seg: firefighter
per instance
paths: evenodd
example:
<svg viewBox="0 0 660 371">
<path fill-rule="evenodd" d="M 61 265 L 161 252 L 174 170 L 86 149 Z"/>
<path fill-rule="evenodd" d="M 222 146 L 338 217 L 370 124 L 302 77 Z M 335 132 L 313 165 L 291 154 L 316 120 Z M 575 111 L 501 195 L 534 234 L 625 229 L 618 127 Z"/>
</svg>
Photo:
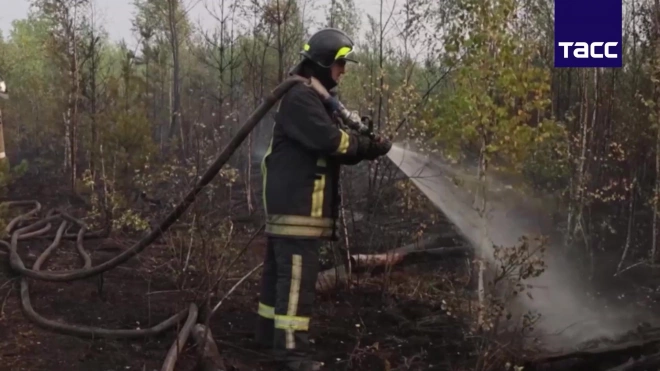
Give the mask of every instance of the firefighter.
<svg viewBox="0 0 660 371">
<path fill-rule="evenodd" d="M 308 332 L 319 268 L 319 254 L 323 240 L 337 240 L 337 222 L 339 199 L 339 184 L 340 164 L 353 165 L 365 160 L 373 160 L 388 153 L 392 144 L 386 139 L 374 139 L 341 129 L 331 114 L 332 101 L 325 100 L 309 85 L 301 83 L 291 88 L 282 98 L 277 109 L 271 141 L 261 165 L 264 186 L 263 199 L 266 215 L 267 250 L 263 269 L 257 319 L 256 340 L 259 345 L 268 349 L 284 364 L 286 370 L 319 370 L 322 363 L 312 360 Z M 357 62 L 349 57 L 355 45 L 343 31 L 329 27 L 312 35 L 301 51 L 303 59 L 291 72 L 307 78 L 315 77 L 329 92 L 335 88 L 347 62 Z"/>
</svg>

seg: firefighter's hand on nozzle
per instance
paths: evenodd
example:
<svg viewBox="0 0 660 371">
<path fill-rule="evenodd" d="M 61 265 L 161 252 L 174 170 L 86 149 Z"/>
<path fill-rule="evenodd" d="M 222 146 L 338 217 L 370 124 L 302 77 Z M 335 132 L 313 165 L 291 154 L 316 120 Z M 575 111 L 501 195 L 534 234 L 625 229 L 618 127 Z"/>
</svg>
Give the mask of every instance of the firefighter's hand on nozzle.
<svg viewBox="0 0 660 371">
<path fill-rule="evenodd" d="M 380 137 L 372 138 L 366 136 L 358 135 L 358 154 L 364 158 L 368 160 L 374 160 L 379 157 L 386 155 L 388 153 L 392 146 L 391 142 L 388 139 Z"/>
<path fill-rule="evenodd" d="M 361 117 L 361 121 L 365 126 L 369 126 L 372 122 L 372 119 L 370 115 L 362 115 Z"/>
<path fill-rule="evenodd" d="M 391 141 L 385 137 L 381 136 L 377 136 L 375 140 L 373 141 L 376 148 L 375 152 L 380 156 L 386 155 L 391 149 L 392 145 Z"/>
</svg>

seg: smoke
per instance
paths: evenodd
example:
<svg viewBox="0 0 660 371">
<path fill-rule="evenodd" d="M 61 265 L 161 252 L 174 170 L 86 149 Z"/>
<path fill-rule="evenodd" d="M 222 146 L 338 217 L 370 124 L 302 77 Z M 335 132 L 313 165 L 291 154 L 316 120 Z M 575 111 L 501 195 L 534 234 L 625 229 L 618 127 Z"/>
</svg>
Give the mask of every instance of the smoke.
<svg viewBox="0 0 660 371">
<path fill-rule="evenodd" d="M 253 145 L 252 156 L 252 164 L 256 164 L 260 163 L 264 156 L 267 150 L 268 146 L 268 143 L 264 144 L 263 141 L 256 141 Z"/>
<path fill-rule="evenodd" d="M 252 161 L 253 165 L 259 165 L 264 157 L 269 146 L 272 135 L 272 130 L 274 123 L 269 120 L 264 122 L 261 130 L 255 130 L 252 135 Z"/>
<path fill-rule="evenodd" d="M 518 244 L 520 237 L 550 233 L 553 226 L 542 200 L 522 194 L 509 185 L 504 184 L 490 175 L 487 183 L 488 212 L 484 223 L 473 206 L 474 196 L 464 182 L 476 184 L 476 172 L 458 168 L 438 158 L 424 156 L 397 143 L 387 155 L 448 218 L 483 257 L 493 262 L 493 244 L 501 246 L 513 246 Z M 559 254 L 561 246 L 555 244 L 548 247 L 545 260 L 548 267 L 539 277 L 525 281 L 533 286 L 530 290 L 531 298 L 526 295 L 518 295 L 518 304 L 526 310 L 541 314 L 541 320 L 535 325 L 536 333 L 546 348 L 556 350 L 567 347 L 573 347 L 585 341 L 602 337 L 611 338 L 629 330 L 637 324 L 641 314 L 613 307 L 611 303 L 590 296 L 588 285 L 580 279 L 563 254 Z M 490 241 L 483 239 L 486 234 Z"/>
</svg>

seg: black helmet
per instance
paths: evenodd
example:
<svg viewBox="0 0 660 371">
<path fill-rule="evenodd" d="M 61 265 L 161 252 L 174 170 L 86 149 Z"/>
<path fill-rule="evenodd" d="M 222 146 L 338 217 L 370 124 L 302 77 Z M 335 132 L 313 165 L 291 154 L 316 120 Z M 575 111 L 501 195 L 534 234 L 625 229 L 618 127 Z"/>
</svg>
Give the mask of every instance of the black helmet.
<svg viewBox="0 0 660 371">
<path fill-rule="evenodd" d="M 347 57 L 353 50 L 354 44 L 347 34 L 340 30 L 333 28 L 325 28 L 315 33 L 304 46 L 300 53 L 306 58 L 313 61 L 321 67 L 328 68 L 337 60 L 341 59 L 357 63 L 357 61 Z"/>
</svg>

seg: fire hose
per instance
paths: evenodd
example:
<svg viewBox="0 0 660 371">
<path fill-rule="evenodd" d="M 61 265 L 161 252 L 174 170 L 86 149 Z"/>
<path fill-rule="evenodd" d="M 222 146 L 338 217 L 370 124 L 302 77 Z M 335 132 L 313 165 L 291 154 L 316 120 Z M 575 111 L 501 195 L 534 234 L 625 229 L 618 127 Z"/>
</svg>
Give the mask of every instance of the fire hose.
<svg viewBox="0 0 660 371">
<path fill-rule="evenodd" d="M 348 110 L 339 99 L 338 99 L 325 88 L 317 79 L 312 77 L 308 85 L 313 88 L 330 110 L 340 118 L 342 123 L 345 126 L 356 131 L 358 134 L 366 136 L 372 139 L 377 139 L 377 135 L 373 131 L 373 123 L 370 117 L 366 116 L 360 116 L 357 112 Z"/>
<path fill-rule="evenodd" d="M 96 266 L 92 266 L 91 258 L 84 248 L 83 241 L 87 236 L 87 227 L 85 223 L 61 211 L 52 210 L 42 219 L 26 226 L 16 227 L 34 217 L 41 211 L 41 205 L 36 201 L 13 201 L 4 203 L 10 207 L 35 205 L 32 210 L 13 219 L 7 226 L 7 232 L 11 234 L 10 242 L 0 240 L 0 244 L 8 249 L 10 268 L 20 275 L 20 296 L 22 309 L 27 318 L 43 328 L 63 334 L 97 338 L 133 338 L 157 335 L 176 326 L 187 316 L 187 320 L 168 354 L 163 370 L 172 370 L 178 354 L 187 340 L 198 315 L 198 306 L 192 302 L 188 309 L 183 310 L 149 329 L 107 329 L 87 326 L 73 325 L 47 319 L 38 314 L 31 305 L 29 290 L 28 278 L 45 281 L 62 282 L 79 280 L 101 274 L 122 264 L 140 253 L 164 234 L 187 210 L 201 190 L 212 181 L 253 129 L 267 113 L 282 97 L 290 89 L 297 83 L 309 83 L 308 79 L 298 76 L 291 76 L 274 88 L 242 125 L 238 131 L 194 186 L 172 211 L 147 235 L 128 249 L 108 260 Z M 72 237 L 65 234 L 66 227 L 75 225 L 79 228 L 76 238 L 76 248 L 84 263 L 82 269 L 54 272 L 46 272 L 39 270 L 50 254 L 57 248 L 64 237 Z M 18 253 L 18 241 L 41 237 L 51 229 L 55 222 L 61 222 L 51 245 L 40 255 L 31 268 L 27 268 Z"/>
</svg>

